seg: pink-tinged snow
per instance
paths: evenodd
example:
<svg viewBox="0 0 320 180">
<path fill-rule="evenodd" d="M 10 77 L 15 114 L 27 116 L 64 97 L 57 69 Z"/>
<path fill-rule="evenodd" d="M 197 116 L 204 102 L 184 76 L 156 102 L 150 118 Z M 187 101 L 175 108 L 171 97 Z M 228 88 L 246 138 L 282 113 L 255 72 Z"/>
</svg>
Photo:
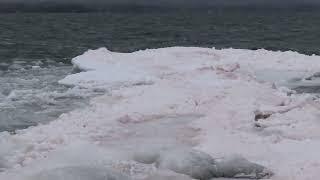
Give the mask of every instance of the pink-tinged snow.
<svg viewBox="0 0 320 180">
<path fill-rule="evenodd" d="M 145 154 L 161 149 L 178 148 L 184 147 L 198 149 L 218 158 L 237 154 L 271 169 L 275 174 L 271 179 L 276 180 L 317 180 L 320 164 L 320 112 L 320 105 L 316 95 L 296 94 L 284 86 L 294 87 L 302 83 L 314 85 L 316 81 L 290 80 L 310 76 L 320 70 L 320 57 L 303 55 L 293 52 L 274 52 L 263 50 L 253 50 L 195 48 L 173 47 L 140 51 L 132 53 L 115 53 L 104 48 L 89 51 L 73 59 L 72 63 L 84 72 L 68 76 L 59 83 L 87 88 L 108 90 L 105 95 L 92 99 L 89 106 L 63 115 L 58 119 L 48 124 L 21 130 L 16 135 L 0 134 L 0 173 L 0 180 L 13 179 L 22 180 L 44 170 L 73 165 L 115 166 L 122 171 L 130 166 L 128 174 L 138 179 L 145 177 L 146 172 L 156 171 L 153 167 L 136 164 L 130 159 L 141 151 Z"/>
</svg>

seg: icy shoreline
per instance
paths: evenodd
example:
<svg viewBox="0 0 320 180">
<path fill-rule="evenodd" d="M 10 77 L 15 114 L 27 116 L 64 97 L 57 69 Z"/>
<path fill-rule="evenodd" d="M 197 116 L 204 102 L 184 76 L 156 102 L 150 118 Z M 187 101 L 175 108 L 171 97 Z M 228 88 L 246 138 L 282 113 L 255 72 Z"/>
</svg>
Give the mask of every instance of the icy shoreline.
<svg viewBox="0 0 320 180">
<path fill-rule="evenodd" d="M 173 147 L 188 147 L 203 151 L 214 157 L 223 157 L 235 154 L 243 156 L 272 170 L 276 174 L 270 179 L 279 180 L 303 180 L 316 179 L 320 163 L 320 156 L 317 150 L 320 146 L 320 136 L 318 116 L 320 105 L 316 97 L 306 94 L 296 94 L 284 86 L 295 87 L 301 85 L 317 85 L 317 77 L 309 78 L 320 70 L 320 57 L 303 55 L 293 52 L 274 52 L 263 50 L 252 51 L 248 50 L 228 49 L 218 50 L 214 49 L 174 47 L 141 51 L 130 53 L 119 53 L 111 52 L 104 48 L 89 51 L 73 59 L 72 63 L 84 72 L 68 76 L 59 82 L 66 85 L 73 85 L 98 91 L 107 91 L 105 95 L 92 99 L 89 107 L 64 114 L 57 120 L 45 125 L 35 127 L 20 131 L 14 136 L 4 133 L 0 133 L 0 172 L 0 179 L 15 178 L 19 180 L 47 169 L 52 169 L 70 165 L 107 165 L 111 161 L 129 161 L 132 152 L 137 151 L 149 152 L 155 149 L 169 149 Z M 139 166 L 130 173 L 133 177 L 144 176 L 152 167 Z M 305 76 L 308 80 L 301 80 Z"/>
</svg>

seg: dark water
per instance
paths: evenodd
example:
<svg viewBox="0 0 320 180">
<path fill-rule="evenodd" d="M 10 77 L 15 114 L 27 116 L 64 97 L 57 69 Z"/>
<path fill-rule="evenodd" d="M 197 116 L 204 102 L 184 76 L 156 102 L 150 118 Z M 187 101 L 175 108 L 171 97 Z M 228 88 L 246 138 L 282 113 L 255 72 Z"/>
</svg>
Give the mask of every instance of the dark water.
<svg viewBox="0 0 320 180">
<path fill-rule="evenodd" d="M 82 53 L 88 49 L 94 49 L 103 46 L 115 51 L 130 52 L 141 49 L 174 46 L 195 46 L 223 48 L 227 47 L 251 49 L 263 48 L 273 50 L 292 50 L 307 54 L 320 54 L 320 10 L 303 10 L 299 11 L 293 10 L 256 10 L 252 11 L 235 9 L 229 10 L 212 10 L 153 12 L 137 13 L 139 12 L 97 13 L 30 13 L 0 14 L 0 131 L 7 130 L 13 130 L 23 128 L 40 123 L 45 123 L 58 117 L 61 113 L 69 111 L 73 108 L 81 106 L 85 99 L 82 91 L 73 89 L 59 85 L 57 81 L 71 72 L 70 59 Z"/>
<path fill-rule="evenodd" d="M 308 54 L 319 54 L 320 34 L 320 11 L 293 11 L 287 10 L 283 12 L 279 10 L 275 11 L 254 11 L 250 12 L 238 10 L 209 11 L 203 12 L 199 11 L 179 12 L 119 13 L 88 13 L 46 14 L 42 13 L 18 14 L 0 14 L 0 53 L 1 61 L 16 58 L 24 58 L 35 59 L 48 58 L 66 61 L 88 49 L 106 46 L 112 50 L 121 51 L 132 51 L 141 49 L 174 46 L 183 46 L 228 47 L 252 49 L 263 48 L 275 50 L 292 50 Z"/>
</svg>

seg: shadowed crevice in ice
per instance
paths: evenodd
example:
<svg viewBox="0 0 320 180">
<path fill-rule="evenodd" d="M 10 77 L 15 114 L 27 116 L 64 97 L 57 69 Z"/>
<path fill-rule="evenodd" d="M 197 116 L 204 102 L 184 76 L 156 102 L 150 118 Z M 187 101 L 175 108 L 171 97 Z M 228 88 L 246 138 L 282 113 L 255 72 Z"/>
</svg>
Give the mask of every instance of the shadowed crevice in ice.
<svg viewBox="0 0 320 180">
<path fill-rule="evenodd" d="M 155 163 L 156 167 L 160 169 L 168 169 L 173 171 L 177 173 L 187 175 L 195 179 L 206 180 L 218 177 L 233 178 L 242 178 L 259 179 L 271 177 L 273 173 L 263 166 L 253 163 L 249 161 L 244 158 L 237 156 L 219 159 L 215 159 L 208 154 L 200 151 L 187 149 L 183 148 L 178 148 L 178 149 L 159 151 L 158 152 L 154 151 L 142 154 L 142 152 L 137 153 L 134 159 L 139 162 L 148 164 Z"/>
<path fill-rule="evenodd" d="M 312 93 L 319 94 L 320 92 L 320 83 L 319 85 L 311 86 L 299 86 L 295 88 L 292 89 L 294 90 L 298 93 L 300 94 L 303 93 Z"/>
<path fill-rule="evenodd" d="M 0 173 L 6 169 L 7 167 L 7 161 L 0 157 Z"/>
<path fill-rule="evenodd" d="M 308 93 L 319 94 L 320 92 L 320 72 L 316 72 L 306 77 L 291 79 L 293 80 L 288 81 L 289 84 L 288 84 L 295 92 L 300 94 L 303 93 Z"/>
<path fill-rule="evenodd" d="M 312 75 L 305 78 L 303 79 L 308 80 L 313 80 L 319 78 L 320 78 L 320 72 L 317 72 L 313 74 Z"/>
<path fill-rule="evenodd" d="M 263 166 L 255 163 L 253 163 L 242 157 L 229 157 L 227 158 L 221 159 L 216 161 L 217 172 L 217 176 L 215 177 L 237 178 L 244 178 L 257 179 L 268 178 L 272 176 L 273 174 L 272 172 Z"/>
</svg>

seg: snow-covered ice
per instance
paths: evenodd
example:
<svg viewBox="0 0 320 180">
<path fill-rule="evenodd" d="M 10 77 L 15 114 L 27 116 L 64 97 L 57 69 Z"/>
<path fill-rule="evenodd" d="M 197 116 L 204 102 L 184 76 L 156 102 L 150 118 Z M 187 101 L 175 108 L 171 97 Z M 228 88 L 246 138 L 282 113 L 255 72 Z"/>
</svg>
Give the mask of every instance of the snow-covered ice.
<svg viewBox="0 0 320 180">
<path fill-rule="evenodd" d="M 259 169 L 265 167 L 273 172 L 272 180 L 312 180 L 317 179 L 320 166 L 320 132 L 319 113 L 320 105 L 317 95 L 296 93 L 290 89 L 302 86 L 316 86 L 318 79 L 317 74 L 320 68 L 320 57 L 303 55 L 295 52 L 275 52 L 264 50 L 216 49 L 212 48 L 172 47 L 173 48 L 153 49 L 128 53 L 116 53 L 103 48 L 89 51 L 71 60 L 75 68 L 83 71 L 70 75 L 60 81 L 61 84 L 76 86 L 80 88 L 106 91 L 105 95 L 93 98 L 89 106 L 84 109 L 78 109 L 62 115 L 51 123 L 18 131 L 16 135 L 0 133 L 0 180 L 11 179 L 23 180 L 31 177 L 50 178 L 50 174 L 69 174 L 69 178 L 75 178 L 82 173 L 92 177 L 94 173 L 97 180 L 110 175 L 123 174 L 123 178 L 144 179 L 188 179 L 191 174 L 185 171 L 186 166 L 177 168 L 176 163 L 193 162 L 189 157 L 190 152 L 202 152 L 200 157 L 208 157 L 207 165 L 211 156 L 218 161 L 222 159 L 220 166 L 232 173 L 240 166 Z M 253 163 L 238 157 L 244 157 Z M 233 160 L 227 157 L 237 157 Z M 181 149 L 188 154 L 181 153 Z M 101 168 L 107 170 L 102 173 Z"/>
</svg>

